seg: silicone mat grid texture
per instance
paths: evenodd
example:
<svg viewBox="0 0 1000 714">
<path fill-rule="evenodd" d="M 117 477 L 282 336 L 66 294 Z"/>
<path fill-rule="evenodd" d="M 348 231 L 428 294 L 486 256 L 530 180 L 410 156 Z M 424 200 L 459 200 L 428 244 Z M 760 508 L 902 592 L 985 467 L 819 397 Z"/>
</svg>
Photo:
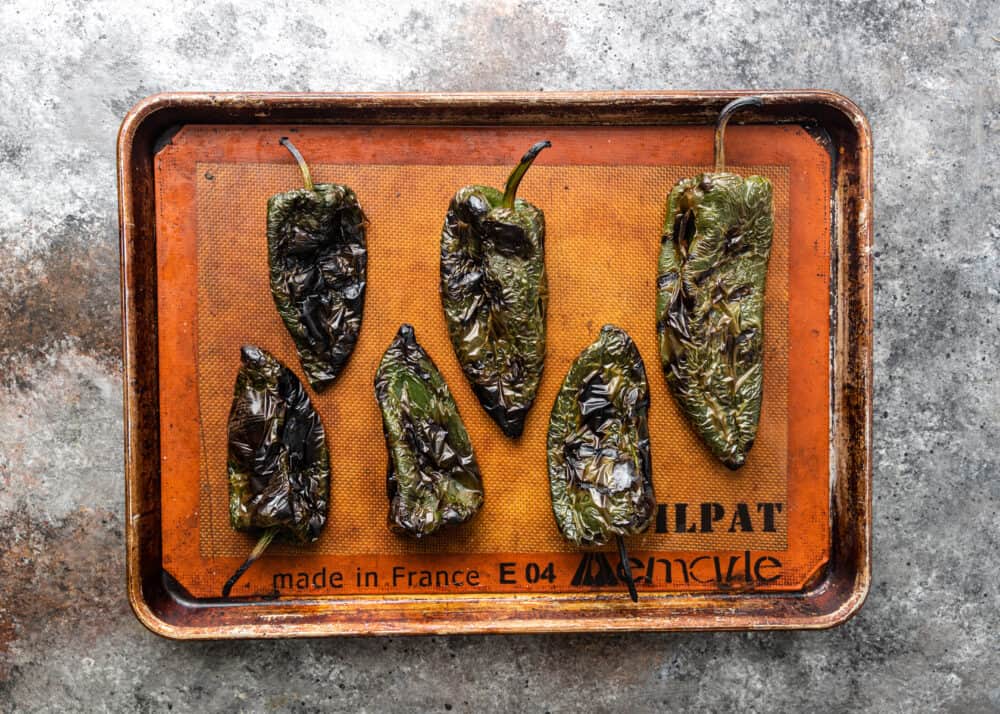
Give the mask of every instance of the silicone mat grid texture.
<svg viewBox="0 0 1000 714">
<path fill-rule="evenodd" d="M 562 539 L 552 519 L 544 445 L 552 402 L 572 361 L 607 322 L 627 329 L 644 357 L 651 393 L 650 424 L 654 487 L 659 503 L 787 502 L 789 171 L 785 166 L 728 167 L 731 172 L 765 175 L 774 185 L 775 231 L 767 281 L 765 327 L 765 393 L 759 434 L 746 465 L 735 474 L 716 462 L 691 431 L 668 390 L 659 365 L 655 327 L 655 276 L 667 193 L 678 180 L 709 169 L 695 166 L 534 166 L 526 176 L 518 195 L 544 210 L 546 221 L 546 261 L 549 278 L 548 349 L 542 385 L 521 439 L 508 440 L 482 410 L 461 371 L 448 338 L 438 292 L 440 233 L 448 203 L 458 187 L 473 183 L 502 186 L 509 168 L 496 166 L 312 165 L 314 181 L 345 183 L 353 187 L 368 217 L 369 272 L 364 321 L 356 350 L 335 384 L 320 395 L 308 390 L 326 428 L 333 475 L 328 523 L 310 555 L 551 552 L 576 550 Z M 305 381 L 292 341 L 274 307 L 269 288 L 265 230 L 267 199 L 302 184 L 295 164 L 197 164 L 197 384 L 201 426 L 199 516 L 200 553 L 206 557 L 245 557 L 251 538 L 230 529 L 226 474 L 227 422 L 241 345 L 251 343 L 267 349 Z M 417 337 L 447 379 L 469 432 L 484 477 L 485 505 L 473 522 L 416 542 L 393 534 L 386 527 L 386 454 L 372 382 L 377 363 L 402 322 L 414 324 Z M 728 533 L 728 520 L 712 534 L 647 533 L 630 540 L 630 547 L 644 550 L 785 549 L 787 533 Z M 273 552 L 301 556 L 296 548 L 274 545 Z"/>
</svg>

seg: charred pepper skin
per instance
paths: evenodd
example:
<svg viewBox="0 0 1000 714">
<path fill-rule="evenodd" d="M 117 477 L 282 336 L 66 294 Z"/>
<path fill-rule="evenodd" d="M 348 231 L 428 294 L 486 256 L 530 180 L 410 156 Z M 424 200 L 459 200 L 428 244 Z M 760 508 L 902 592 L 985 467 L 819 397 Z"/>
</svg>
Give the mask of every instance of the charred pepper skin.
<svg viewBox="0 0 1000 714">
<path fill-rule="evenodd" d="M 460 189 L 451 201 L 442 232 L 440 266 L 442 302 L 453 347 L 481 405 L 507 436 L 520 437 L 539 386 L 545 354 L 548 291 L 544 257 L 545 222 L 543 212 L 528 202 L 514 198 L 521 179 L 540 151 L 551 144 L 546 141 L 534 144 L 511 174 L 504 192 L 488 186 L 472 185 Z"/>
<path fill-rule="evenodd" d="M 236 377 L 233 401 L 228 421 L 228 472 L 230 523 L 235 530 L 260 534 L 260 541 L 248 560 L 226 585 L 222 596 L 227 596 L 234 583 L 275 537 L 301 543 L 316 541 L 325 525 L 329 498 L 330 466 L 323 426 L 302 384 L 291 371 L 263 349 L 247 345 L 241 351 L 242 365 Z"/>
<path fill-rule="evenodd" d="M 548 468 L 554 516 L 562 535 L 576 546 L 601 546 L 613 539 L 644 532 L 650 524 L 656 505 L 651 473 L 650 443 L 648 429 L 649 391 L 644 364 L 636 346 L 625 331 L 615 326 L 607 325 L 602 328 L 598 339 L 584 350 L 570 368 L 552 408 L 547 444 Z"/>
<path fill-rule="evenodd" d="M 307 166 L 294 146 L 283 137 L 282 142 L 298 160 L 303 173 L 305 187 L 278 194 L 267 202 L 267 235 L 271 291 L 278 311 L 296 345 L 302 366 L 313 388 L 319 392 L 331 385 L 355 348 L 362 322 L 367 275 L 366 217 L 353 191 L 347 186 L 336 184 L 313 184 Z"/>
<path fill-rule="evenodd" d="M 760 104 L 754 98 L 731 103 L 723 110 L 717 131 L 716 171 L 680 181 L 669 195 L 657 275 L 657 326 L 661 362 L 668 384 L 691 425 L 715 457 L 733 471 L 745 463 L 757 433 L 763 394 L 764 299 L 766 276 L 773 234 L 772 187 L 767 179 L 756 175 L 746 178 L 723 171 L 722 133 L 729 114 L 739 107 Z"/>
<path fill-rule="evenodd" d="M 384 434 L 388 453 L 387 492 L 389 503 L 388 523 L 391 530 L 417 538 L 428 536 L 442 528 L 467 522 L 478 512 L 483 502 L 482 479 L 469 437 L 447 384 L 431 359 L 417 342 L 412 326 L 402 325 L 383 356 L 375 377 L 375 395 L 381 410 Z"/>
</svg>

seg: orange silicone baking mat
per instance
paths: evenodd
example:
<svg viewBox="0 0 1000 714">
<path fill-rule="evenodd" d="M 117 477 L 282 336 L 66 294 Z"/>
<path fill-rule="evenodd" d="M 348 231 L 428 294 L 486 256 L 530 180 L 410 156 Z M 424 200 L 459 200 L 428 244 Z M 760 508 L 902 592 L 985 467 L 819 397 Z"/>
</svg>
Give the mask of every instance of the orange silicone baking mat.
<svg viewBox="0 0 1000 714">
<path fill-rule="evenodd" d="M 253 541 L 227 524 L 226 425 L 241 344 L 257 343 L 303 377 L 294 346 L 274 308 L 268 285 L 265 227 L 267 197 L 302 184 L 298 168 L 277 139 L 289 133 L 305 156 L 317 181 L 352 185 L 368 215 L 369 280 L 362 333 L 353 356 L 333 387 L 312 398 L 326 429 L 333 473 L 328 524 L 319 541 L 308 546 L 275 545 L 241 580 L 233 594 L 324 595 L 618 588 L 614 553 L 581 553 L 562 540 L 551 516 L 544 449 L 550 405 L 572 360 L 606 322 L 630 332 L 646 362 L 651 392 L 650 424 L 657 516 L 648 532 L 628 541 L 641 590 L 799 589 L 822 568 L 828 554 L 829 156 L 798 127 L 731 127 L 726 145 L 731 171 L 768 176 L 774 186 L 775 231 L 768 277 L 765 324 L 765 394 L 759 434 L 746 466 L 735 474 L 713 460 L 684 422 L 659 369 L 655 323 L 655 273 L 666 194 L 678 179 L 703 171 L 711 155 L 711 131 L 699 127 L 597 128 L 229 127 L 187 126 L 156 157 L 164 567 L 194 597 L 217 596 L 225 579 L 248 553 Z M 553 141 L 524 179 L 519 195 L 545 210 L 550 297 L 546 367 L 539 394 L 521 439 L 507 439 L 480 408 L 450 347 L 437 288 L 440 231 L 448 201 L 458 187 L 471 183 L 500 185 L 525 148 L 542 137 Z M 386 528 L 385 452 L 372 385 L 375 366 L 402 321 L 410 323 L 450 384 L 480 461 L 487 501 L 476 520 L 420 542 L 393 534 Z"/>
</svg>

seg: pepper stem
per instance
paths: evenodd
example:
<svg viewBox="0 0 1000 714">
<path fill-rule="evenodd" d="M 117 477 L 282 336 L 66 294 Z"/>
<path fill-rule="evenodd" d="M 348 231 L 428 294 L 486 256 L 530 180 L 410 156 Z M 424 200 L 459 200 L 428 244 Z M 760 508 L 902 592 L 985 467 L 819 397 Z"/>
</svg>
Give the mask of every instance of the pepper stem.
<svg viewBox="0 0 1000 714">
<path fill-rule="evenodd" d="M 616 536 L 619 555 L 624 572 L 630 598 L 634 602 L 638 602 L 638 596 L 624 540 L 620 534 Z"/>
<path fill-rule="evenodd" d="M 308 166 L 301 154 L 287 137 L 281 137 L 279 143 L 285 147 L 294 157 L 298 164 L 302 174 L 306 190 L 310 191 L 314 191 L 314 186 Z"/>
<path fill-rule="evenodd" d="M 731 115 L 737 110 L 750 106 L 759 107 L 763 105 L 763 100 L 759 97 L 743 97 L 728 103 L 721 111 L 716 123 L 714 152 L 715 164 L 715 172 L 723 172 L 725 165 L 725 156 L 724 135 L 726 127 Z"/>
<path fill-rule="evenodd" d="M 535 144 L 525 153 L 520 162 L 511 173 L 506 183 L 502 202 L 502 206 L 509 209 L 513 208 L 517 190 L 522 178 L 537 156 L 542 150 L 551 146 L 551 142 L 545 140 Z"/>
<path fill-rule="evenodd" d="M 279 528 L 274 528 L 266 529 L 246 560 L 235 572 L 223 586 L 222 595 L 223 598 L 228 598 L 231 590 L 234 585 L 253 563 L 261 556 L 277 534 Z"/>
</svg>

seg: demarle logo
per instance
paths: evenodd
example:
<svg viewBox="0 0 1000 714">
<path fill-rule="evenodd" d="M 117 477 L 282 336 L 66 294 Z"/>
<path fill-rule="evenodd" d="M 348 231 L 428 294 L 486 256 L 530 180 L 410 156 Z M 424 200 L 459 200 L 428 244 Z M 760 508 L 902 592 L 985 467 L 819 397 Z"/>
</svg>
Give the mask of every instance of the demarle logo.
<svg viewBox="0 0 1000 714">
<path fill-rule="evenodd" d="M 619 580 L 616 576 L 615 571 L 605 553 L 599 552 L 589 552 L 584 554 L 570 584 L 574 586 L 608 586 L 618 584 Z"/>
</svg>

